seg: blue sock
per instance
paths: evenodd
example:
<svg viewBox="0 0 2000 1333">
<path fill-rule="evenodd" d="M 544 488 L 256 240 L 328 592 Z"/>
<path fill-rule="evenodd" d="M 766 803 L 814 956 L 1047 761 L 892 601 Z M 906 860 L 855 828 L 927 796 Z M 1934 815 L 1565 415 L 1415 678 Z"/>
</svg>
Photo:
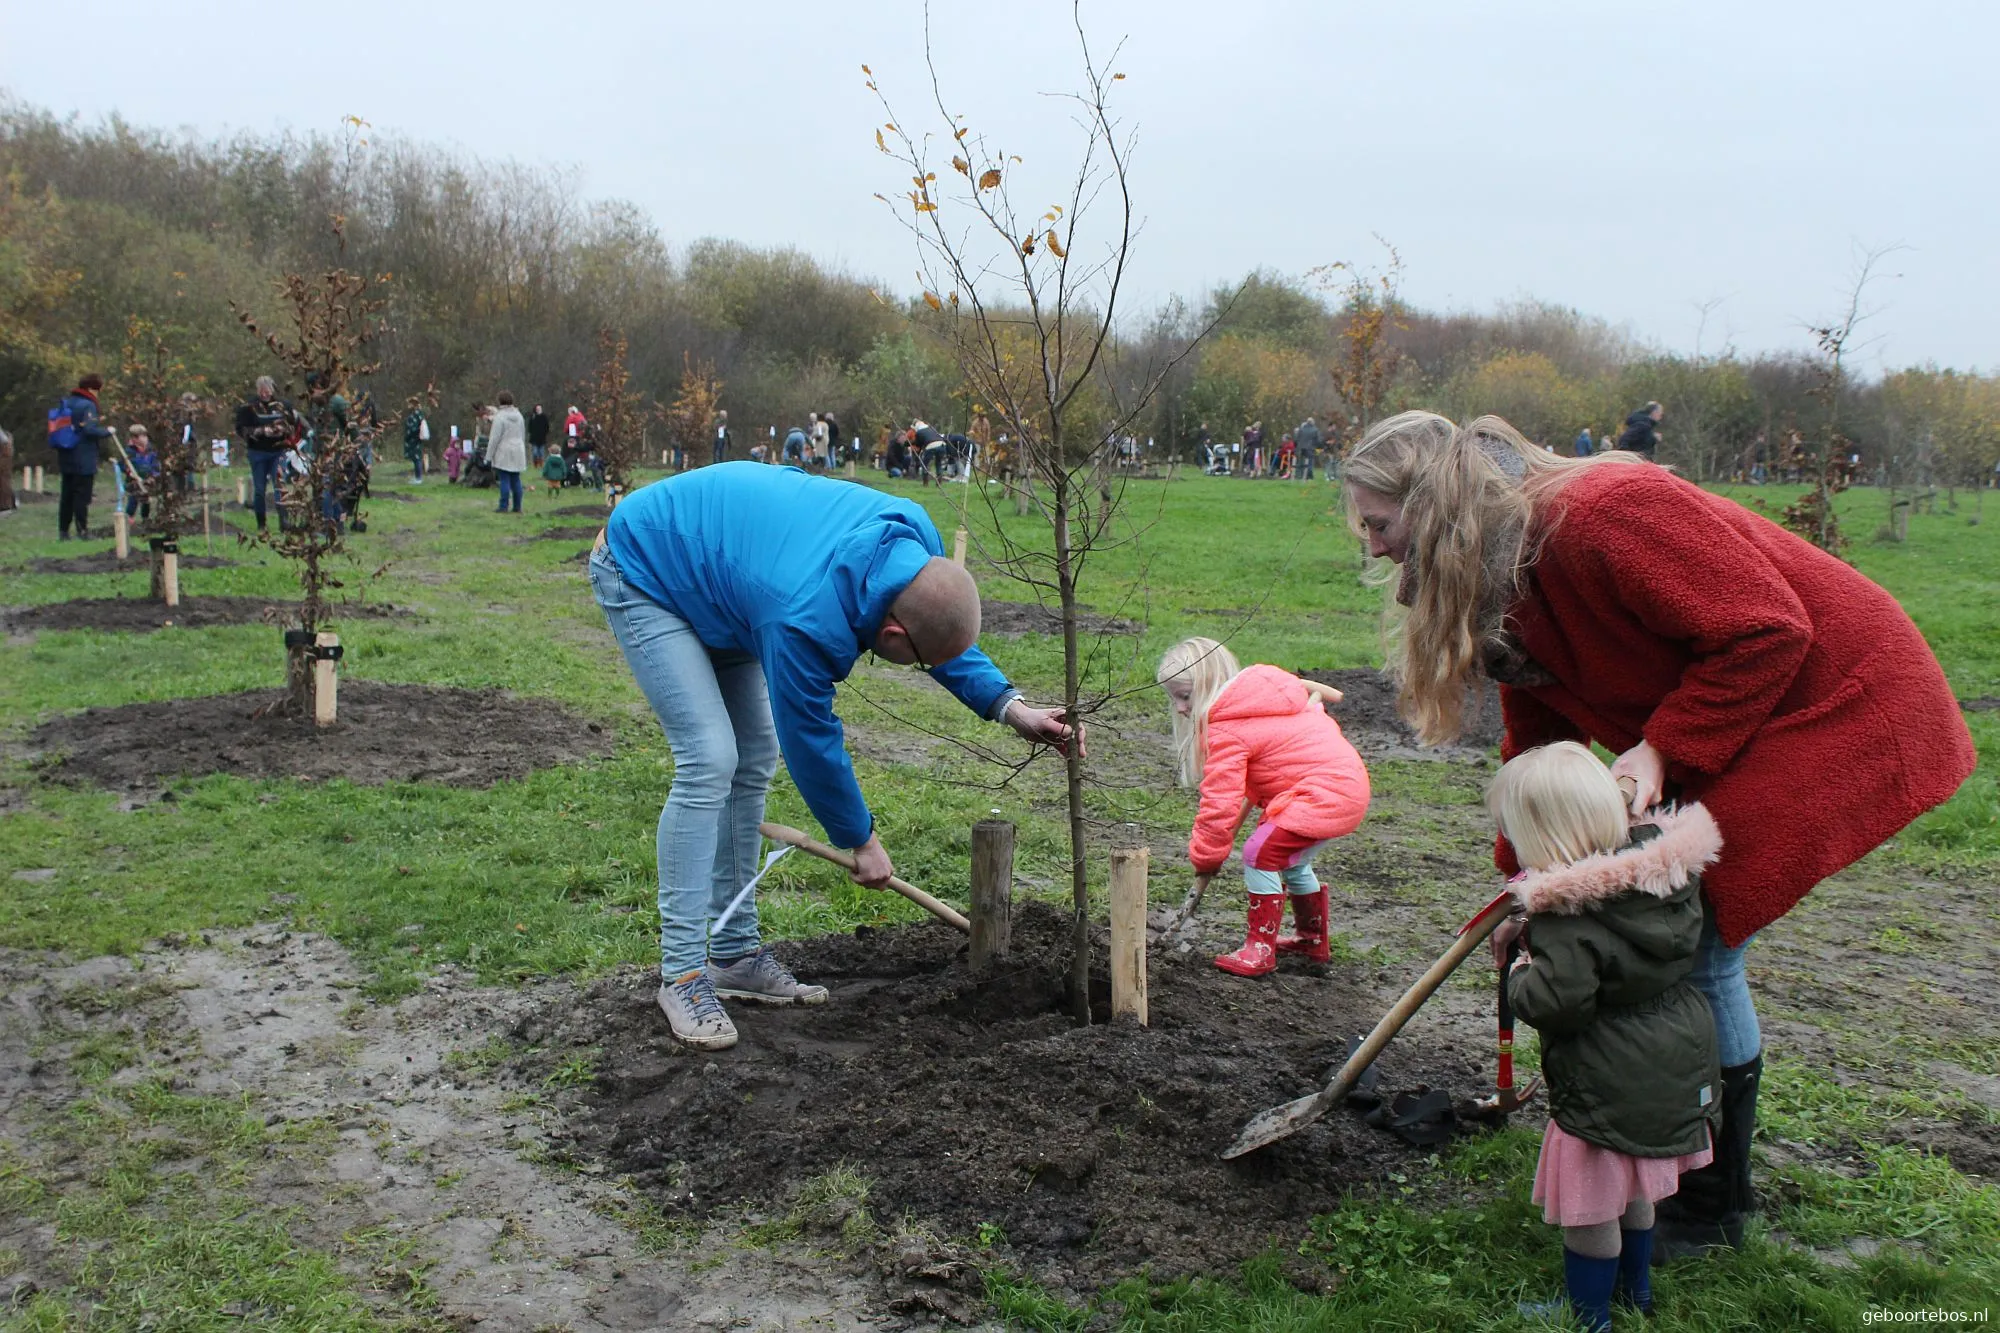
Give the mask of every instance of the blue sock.
<svg viewBox="0 0 2000 1333">
<path fill-rule="evenodd" d="M 1620 1260 L 1616 1258 L 1600 1259 L 1581 1255 L 1565 1247 L 1564 1254 L 1565 1284 L 1569 1301 L 1580 1323 L 1591 1333 L 1603 1333 L 1611 1328 L 1610 1305 L 1613 1288 L 1620 1270 Z"/>
<path fill-rule="evenodd" d="M 1618 1261 L 1617 1297 L 1624 1303 L 1644 1313 L 1651 1313 L 1653 1304 L 1650 1282 L 1650 1263 L 1653 1246 L 1654 1228 L 1642 1230 L 1621 1229 L 1621 1251 Z"/>
</svg>

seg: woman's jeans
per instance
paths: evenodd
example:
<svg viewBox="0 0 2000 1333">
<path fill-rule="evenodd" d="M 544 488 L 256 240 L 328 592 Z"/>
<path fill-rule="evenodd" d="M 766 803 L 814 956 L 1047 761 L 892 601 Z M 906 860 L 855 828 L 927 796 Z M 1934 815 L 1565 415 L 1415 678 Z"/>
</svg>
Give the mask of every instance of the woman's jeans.
<svg viewBox="0 0 2000 1333">
<path fill-rule="evenodd" d="M 511 493 L 513 512 L 521 512 L 522 490 L 521 471 L 495 469 L 498 481 L 499 503 L 497 512 L 506 512 L 509 508 L 509 497 Z"/>
<path fill-rule="evenodd" d="M 594 553 L 587 567 L 595 596 L 670 744 L 675 763 L 671 787 L 657 826 L 658 901 L 661 924 L 662 978 L 669 981 L 701 967 L 708 956 L 729 960 L 755 951 L 761 942 L 754 895 L 735 912 L 719 936 L 707 940 L 708 925 L 758 871 L 765 800 L 780 757 L 765 678 L 757 659 L 748 653 L 708 649 L 684 619 L 629 586 L 607 547 Z"/>
<path fill-rule="evenodd" d="M 1713 908 L 1704 901 L 1705 911 L 1702 933 L 1690 981 L 1705 997 L 1713 1011 L 1718 1037 L 1719 1064 L 1725 1069 L 1746 1064 L 1757 1058 L 1762 1049 L 1760 1028 L 1745 974 L 1745 957 L 1750 940 L 1733 949 L 1724 945 L 1717 932 Z"/>
</svg>

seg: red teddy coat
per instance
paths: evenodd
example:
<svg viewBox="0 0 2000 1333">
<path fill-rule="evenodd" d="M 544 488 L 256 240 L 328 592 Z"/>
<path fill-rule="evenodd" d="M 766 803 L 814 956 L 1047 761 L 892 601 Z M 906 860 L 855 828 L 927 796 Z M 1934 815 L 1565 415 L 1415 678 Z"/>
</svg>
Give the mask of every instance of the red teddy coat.
<svg viewBox="0 0 2000 1333">
<path fill-rule="evenodd" d="M 1975 766 L 1975 748 L 1949 685 L 1927 643 L 1893 597 L 1847 565 L 1747 510 L 1653 466 L 1599 466 L 1583 471 L 1550 502 L 1557 517 L 1509 620 L 1524 650 L 1556 683 L 1502 686 L 1503 758 L 1560 739 L 1590 740 L 1619 753 L 1646 739 L 1661 753 L 1680 800 L 1706 805 L 1721 828 L 1724 851 L 1704 882 L 1723 941 L 1732 948 L 1784 914 L 1820 880 L 1861 858 L 1925 811 L 1949 799 Z M 1498 857 L 1503 871 L 1515 869 L 1510 847 Z"/>
</svg>

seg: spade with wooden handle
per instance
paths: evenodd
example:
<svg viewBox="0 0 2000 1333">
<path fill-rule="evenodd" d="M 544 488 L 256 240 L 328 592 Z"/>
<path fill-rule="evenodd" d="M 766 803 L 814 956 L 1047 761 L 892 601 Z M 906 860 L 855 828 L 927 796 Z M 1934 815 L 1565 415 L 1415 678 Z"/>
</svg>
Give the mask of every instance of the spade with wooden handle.
<svg viewBox="0 0 2000 1333">
<path fill-rule="evenodd" d="M 763 836 L 775 842 L 787 844 L 853 872 L 856 859 L 849 853 L 823 844 L 801 831 L 784 825 L 766 822 L 759 825 Z M 970 934 L 970 924 L 967 918 L 949 905 L 896 877 L 890 877 L 887 887 L 916 904 L 962 933 Z"/>
<path fill-rule="evenodd" d="M 1361 1076 L 1422 1005 L 1508 915 L 1512 893 L 1503 891 L 1462 928 L 1450 948 L 1414 983 L 1378 1023 L 1323 1090 L 1262 1112 L 1245 1124 L 1235 1141 L 1222 1152 L 1223 1159 L 1232 1159 L 1274 1143 L 1311 1124 L 1344 1099 Z"/>
<path fill-rule="evenodd" d="M 1162 909 L 1148 914 L 1147 927 L 1148 934 L 1155 939 L 1172 934 L 1190 922 L 1213 876 L 1204 874 L 1196 876 L 1192 887 L 1178 908 Z"/>
</svg>

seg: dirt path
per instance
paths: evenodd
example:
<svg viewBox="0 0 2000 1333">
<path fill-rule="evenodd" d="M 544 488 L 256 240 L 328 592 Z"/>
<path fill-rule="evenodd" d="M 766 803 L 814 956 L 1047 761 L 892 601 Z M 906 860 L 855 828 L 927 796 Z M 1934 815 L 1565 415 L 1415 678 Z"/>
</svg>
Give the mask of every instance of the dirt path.
<svg viewBox="0 0 2000 1333">
<path fill-rule="evenodd" d="M 73 1104 L 80 1087 L 58 1072 L 62 1054 L 118 1028 L 180 1034 L 172 1052 L 158 1055 L 178 1091 L 224 1097 L 246 1094 L 269 1123 L 322 1121 L 325 1132 L 259 1161 L 247 1191 L 260 1206 L 298 1209 L 292 1235 L 304 1246 L 342 1255 L 360 1283 L 391 1308 L 409 1285 L 395 1274 L 417 1271 L 445 1326 L 493 1331 L 651 1329 L 876 1330 L 909 1326 L 868 1268 L 812 1254 L 801 1244 L 743 1245 L 737 1219 L 700 1233 L 666 1231 L 625 1185 L 592 1166 L 566 1171 L 535 1163 L 548 1154 L 544 1104 L 490 1078 L 479 1052 L 567 986 L 479 988 L 450 973 L 434 976 L 423 993 L 388 1008 L 357 1002 L 359 976 L 339 947 L 324 939 L 266 929 L 214 937 L 212 945 L 59 967 L 33 954 L 0 956 L 6 999 L 0 1025 L 0 1147 L 33 1157 L 30 1125 Z M 0 1229 L 0 1247 L 21 1256 L 9 1289 L 28 1281 L 49 1292 L 63 1286 L 65 1261 L 46 1222 Z M 354 1236 L 392 1234 L 402 1258 L 389 1269 L 356 1253 Z M 161 1069 L 133 1067 L 113 1078 L 126 1086 Z M 51 1169 L 75 1176 L 86 1164 L 57 1164 Z"/>
</svg>

